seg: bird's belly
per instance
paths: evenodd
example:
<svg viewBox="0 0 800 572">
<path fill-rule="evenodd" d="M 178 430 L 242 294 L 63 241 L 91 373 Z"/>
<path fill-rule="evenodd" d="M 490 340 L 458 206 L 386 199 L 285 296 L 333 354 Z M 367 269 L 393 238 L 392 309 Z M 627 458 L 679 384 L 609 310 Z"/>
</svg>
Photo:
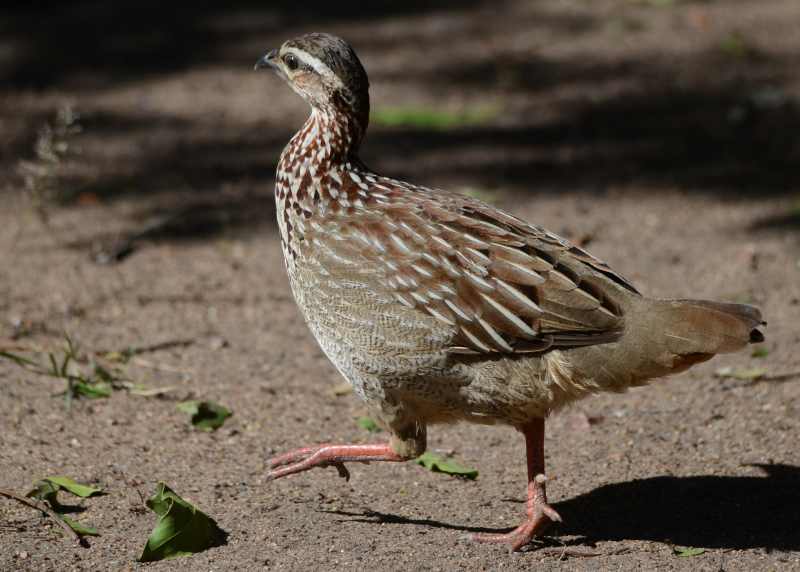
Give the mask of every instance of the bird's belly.
<svg viewBox="0 0 800 572">
<path fill-rule="evenodd" d="M 372 285 L 332 277 L 298 258 L 289 273 L 290 285 L 297 303 L 312 333 L 327 356 L 344 377 L 353 385 L 357 394 L 368 400 L 385 399 L 388 394 L 399 390 L 425 393 L 426 386 L 436 378 L 446 374 L 450 367 L 445 350 L 453 334 L 434 319 L 416 310 L 399 305 L 391 294 Z"/>
<path fill-rule="evenodd" d="M 453 341 L 453 332 L 435 319 L 417 310 L 398 304 L 392 293 L 373 283 L 331 274 L 324 268 L 301 255 L 287 265 L 291 288 L 298 305 L 310 329 L 323 351 L 362 399 L 384 409 L 388 402 L 412 410 L 414 414 L 430 423 L 463 420 L 482 423 L 500 422 L 516 425 L 544 415 L 593 391 L 570 386 L 570 375 L 554 376 L 553 360 L 560 364 L 564 356 L 558 352 L 521 357 L 483 356 L 459 356 L 446 352 Z"/>
</svg>

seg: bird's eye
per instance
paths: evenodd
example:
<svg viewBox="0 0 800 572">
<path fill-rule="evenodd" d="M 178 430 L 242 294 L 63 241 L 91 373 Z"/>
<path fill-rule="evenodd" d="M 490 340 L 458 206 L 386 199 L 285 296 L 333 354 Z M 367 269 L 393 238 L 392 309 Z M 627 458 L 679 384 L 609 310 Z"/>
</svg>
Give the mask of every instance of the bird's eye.
<svg viewBox="0 0 800 572">
<path fill-rule="evenodd" d="M 297 69 L 299 65 L 297 58 L 292 54 L 288 54 L 284 56 L 283 60 L 286 66 L 289 70 L 293 71 Z"/>
</svg>

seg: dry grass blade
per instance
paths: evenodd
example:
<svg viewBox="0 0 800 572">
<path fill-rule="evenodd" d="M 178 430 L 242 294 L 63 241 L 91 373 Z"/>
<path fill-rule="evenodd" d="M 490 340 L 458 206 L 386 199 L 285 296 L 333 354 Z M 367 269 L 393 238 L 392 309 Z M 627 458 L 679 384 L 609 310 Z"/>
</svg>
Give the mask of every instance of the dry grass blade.
<svg viewBox="0 0 800 572">
<path fill-rule="evenodd" d="M 766 368 L 740 368 L 725 367 L 715 370 L 714 376 L 724 379 L 733 379 L 748 382 L 748 386 L 763 382 L 785 382 L 800 377 L 800 370 L 774 374 L 769 373 Z"/>
<path fill-rule="evenodd" d="M 32 160 L 20 160 L 17 169 L 24 183 L 24 189 L 33 210 L 46 229 L 51 230 L 49 210 L 51 206 L 64 200 L 64 194 L 59 187 L 64 174 L 64 164 L 72 154 L 71 139 L 82 131 L 78 115 L 70 104 L 64 104 L 58 110 L 55 118 L 42 126 L 39 130 L 33 151 L 35 156 Z"/>
<path fill-rule="evenodd" d="M 605 552 L 566 547 L 561 548 L 555 547 L 551 547 L 547 548 L 543 548 L 536 551 L 537 553 L 541 554 L 557 556 L 559 560 L 565 560 L 569 557 L 575 557 L 590 558 L 624 554 L 630 552 L 630 548 L 625 547 L 608 552 Z"/>
</svg>

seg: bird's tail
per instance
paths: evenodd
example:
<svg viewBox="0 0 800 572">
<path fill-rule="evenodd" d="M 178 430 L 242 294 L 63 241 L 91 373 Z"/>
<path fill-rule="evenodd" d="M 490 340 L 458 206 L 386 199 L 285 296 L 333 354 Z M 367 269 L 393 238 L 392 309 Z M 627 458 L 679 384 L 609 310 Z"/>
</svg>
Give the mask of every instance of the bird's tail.
<svg viewBox="0 0 800 572">
<path fill-rule="evenodd" d="M 711 354 L 736 352 L 750 343 L 759 343 L 764 341 L 764 336 L 758 328 L 764 324 L 760 310 L 750 305 L 699 300 L 671 300 L 660 301 L 667 315 L 665 335 L 668 347 L 678 355 L 685 355 L 691 353 L 707 353 Z"/>
<path fill-rule="evenodd" d="M 574 368 L 573 376 L 592 380 L 596 387 L 612 391 L 620 391 L 632 386 L 642 385 L 653 379 L 684 371 L 693 365 L 708 360 L 716 354 L 735 352 L 749 344 L 763 341 L 764 337 L 758 328 L 764 324 L 759 310 L 753 306 L 700 300 L 658 300 L 643 298 L 632 298 L 627 308 L 625 330 L 618 342 L 577 349 L 570 352 L 570 361 Z"/>
<path fill-rule="evenodd" d="M 642 366 L 653 369 L 646 377 L 658 377 L 682 371 L 717 354 L 735 352 L 749 344 L 763 342 L 765 338 L 758 328 L 765 324 L 758 308 L 749 305 L 700 300 L 642 300 L 645 306 L 634 314 L 631 331 L 625 333 L 649 339 L 641 347 Z"/>
</svg>

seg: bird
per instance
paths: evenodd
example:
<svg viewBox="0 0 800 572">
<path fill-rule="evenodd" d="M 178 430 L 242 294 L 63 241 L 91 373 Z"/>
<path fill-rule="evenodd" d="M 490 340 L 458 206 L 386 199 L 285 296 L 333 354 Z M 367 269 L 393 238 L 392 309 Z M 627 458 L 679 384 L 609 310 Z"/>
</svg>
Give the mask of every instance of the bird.
<svg viewBox="0 0 800 572">
<path fill-rule="evenodd" d="M 750 305 L 690 299 L 656 299 L 643 296 L 631 282 L 575 243 L 473 197 L 401 181 L 372 171 L 358 157 L 370 118 L 369 77 L 352 47 L 343 39 L 327 33 L 309 33 L 289 40 L 259 59 L 254 68 L 272 70 L 310 105 L 310 116 L 281 153 L 277 166 L 275 196 L 281 246 L 290 287 L 299 310 L 318 344 L 390 436 L 387 442 L 368 444 L 322 444 L 298 449 L 270 459 L 267 480 L 279 479 L 317 467 L 332 467 L 348 479 L 347 462 L 407 462 L 425 453 L 428 426 L 462 421 L 515 428 L 524 437 L 527 465 L 526 517 L 509 533 L 472 534 L 475 541 L 503 543 L 519 551 L 562 517 L 547 501 L 544 446 L 545 418 L 574 401 L 599 392 L 619 392 L 683 370 L 721 353 L 733 352 L 763 340 L 761 311 Z"/>
</svg>

